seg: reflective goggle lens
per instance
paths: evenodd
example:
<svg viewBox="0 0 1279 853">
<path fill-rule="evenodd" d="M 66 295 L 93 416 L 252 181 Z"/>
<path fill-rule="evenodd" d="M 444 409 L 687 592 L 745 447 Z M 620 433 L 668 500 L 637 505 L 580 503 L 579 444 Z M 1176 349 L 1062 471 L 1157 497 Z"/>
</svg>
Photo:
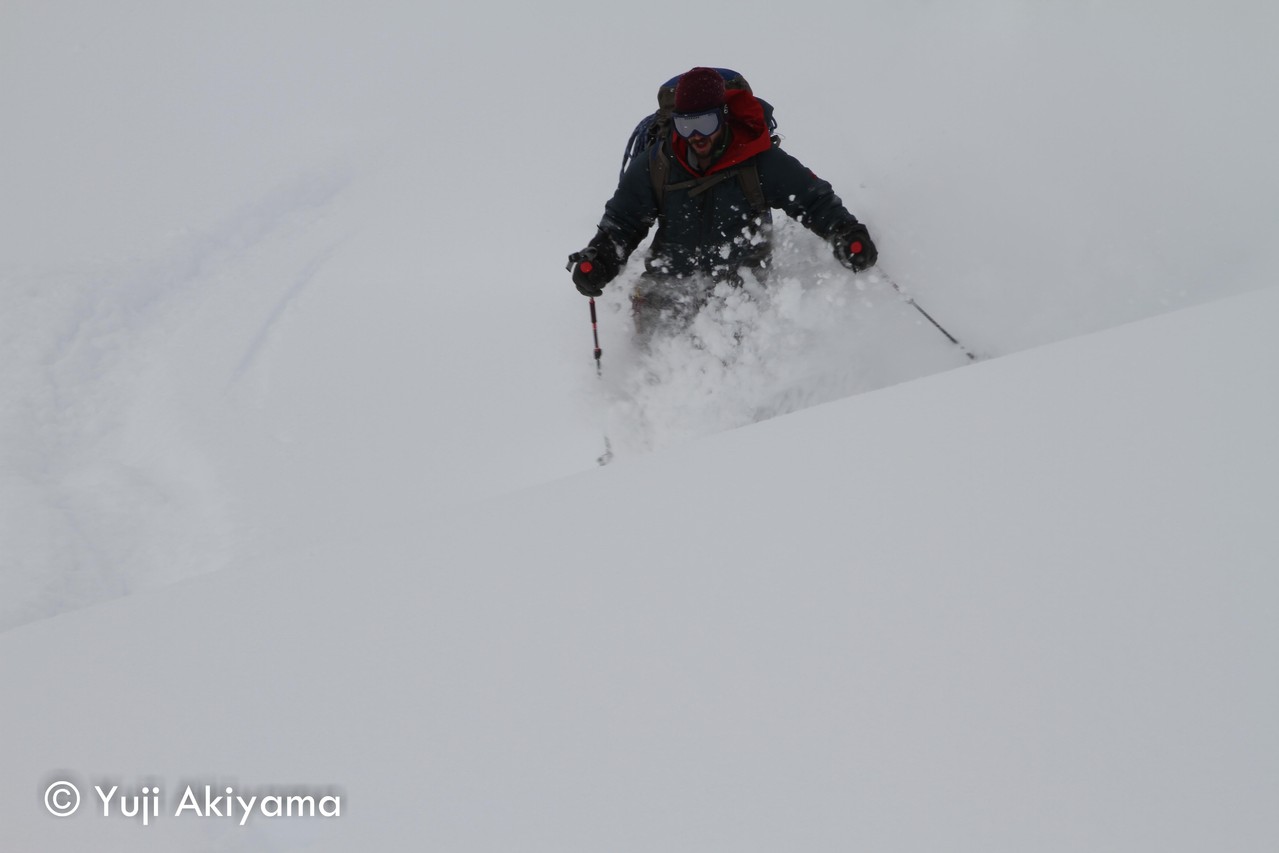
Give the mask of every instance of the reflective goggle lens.
<svg viewBox="0 0 1279 853">
<path fill-rule="evenodd" d="M 689 115 L 673 115 L 673 122 L 677 133 L 682 137 L 687 139 L 696 134 L 708 137 L 714 134 L 719 128 L 721 120 L 721 110 L 717 109 L 709 112 Z"/>
</svg>

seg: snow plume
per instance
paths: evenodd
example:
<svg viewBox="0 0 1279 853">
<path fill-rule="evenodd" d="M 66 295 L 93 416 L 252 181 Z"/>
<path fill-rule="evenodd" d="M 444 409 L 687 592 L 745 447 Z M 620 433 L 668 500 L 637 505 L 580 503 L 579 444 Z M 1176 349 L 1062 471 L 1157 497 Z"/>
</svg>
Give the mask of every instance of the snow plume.
<svg viewBox="0 0 1279 853">
<path fill-rule="evenodd" d="M 645 345 L 635 341 L 629 301 L 641 274 L 637 260 L 602 300 L 605 317 L 601 334 L 626 340 L 613 348 L 603 370 L 606 383 L 606 430 L 613 449 L 623 455 L 649 451 L 962 365 L 967 358 L 924 320 L 894 288 L 886 273 L 875 269 L 857 276 L 837 265 L 823 243 L 793 221 L 783 218 L 776 228 L 773 272 L 766 285 L 749 278 L 741 288 L 719 283 L 686 327 L 660 331 Z M 897 345 L 904 338 L 910 347 Z"/>
</svg>

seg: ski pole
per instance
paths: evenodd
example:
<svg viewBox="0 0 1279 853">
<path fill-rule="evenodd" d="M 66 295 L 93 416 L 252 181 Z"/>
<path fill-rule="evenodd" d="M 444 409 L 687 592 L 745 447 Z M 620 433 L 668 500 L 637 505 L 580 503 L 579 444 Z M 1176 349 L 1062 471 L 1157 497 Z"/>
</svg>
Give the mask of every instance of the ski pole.
<svg viewBox="0 0 1279 853">
<path fill-rule="evenodd" d="M 977 357 L 935 319 L 898 285 L 896 281 L 881 270 L 880 275 L 895 289 L 905 302 L 913 307 L 966 356 L 971 361 L 976 361 Z"/>
<path fill-rule="evenodd" d="M 590 297 L 589 304 L 592 329 L 594 341 L 594 358 L 596 363 L 597 375 L 602 381 L 602 365 L 601 361 L 602 351 L 599 341 L 598 324 L 595 301 L 594 297 Z M 604 434 L 605 452 L 596 460 L 598 465 L 603 466 L 608 464 L 613 458 L 613 453 L 607 429 L 605 429 Z"/>
<path fill-rule="evenodd" d="M 597 375 L 602 376 L 602 369 L 601 362 L 602 350 L 599 342 L 598 323 L 594 296 L 589 298 L 589 305 L 592 329 L 594 340 L 594 357 L 597 369 Z"/>
</svg>

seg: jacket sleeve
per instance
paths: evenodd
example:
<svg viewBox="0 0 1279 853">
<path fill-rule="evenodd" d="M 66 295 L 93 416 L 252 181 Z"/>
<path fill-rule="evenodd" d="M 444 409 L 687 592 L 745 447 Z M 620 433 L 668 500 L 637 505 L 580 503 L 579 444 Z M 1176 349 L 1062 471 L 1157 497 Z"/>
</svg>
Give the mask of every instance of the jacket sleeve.
<svg viewBox="0 0 1279 853">
<path fill-rule="evenodd" d="M 620 259 L 625 261 L 645 237 L 658 215 L 657 201 L 652 186 L 650 172 L 653 150 L 644 155 L 635 157 L 625 171 L 612 198 L 606 204 L 604 214 L 598 226 L 600 231 L 611 239 L 618 248 Z"/>
<path fill-rule="evenodd" d="M 846 226 L 858 223 L 856 217 L 846 209 L 830 183 L 820 178 L 797 159 L 777 146 L 760 156 L 757 165 L 766 202 L 773 208 L 779 208 L 823 239 L 829 239 Z"/>
</svg>

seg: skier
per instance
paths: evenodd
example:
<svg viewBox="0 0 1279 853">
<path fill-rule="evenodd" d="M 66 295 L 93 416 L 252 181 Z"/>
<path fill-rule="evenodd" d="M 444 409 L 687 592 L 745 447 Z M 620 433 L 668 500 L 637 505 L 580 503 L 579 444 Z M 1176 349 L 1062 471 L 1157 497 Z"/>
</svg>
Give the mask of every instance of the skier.
<svg viewBox="0 0 1279 853">
<path fill-rule="evenodd" d="M 725 76 L 736 76 L 734 72 L 697 66 L 677 78 L 670 134 L 628 165 L 589 245 L 568 258 L 573 280 L 582 295 L 599 297 L 656 221 L 657 230 L 632 299 L 637 334 L 644 339 L 659 325 L 689 322 L 719 282 L 741 287 L 745 270 L 762 284 L 770 261 L 771 209 L 780 209 L 830 243 L 839 262 L 857 272 L 874 266 L 878 254 L 866 227 L 845 208 L 831 186 L 779 147 L 771 135 L 764 106 L 747 87 L 726 87 Z"/>
</svg>

